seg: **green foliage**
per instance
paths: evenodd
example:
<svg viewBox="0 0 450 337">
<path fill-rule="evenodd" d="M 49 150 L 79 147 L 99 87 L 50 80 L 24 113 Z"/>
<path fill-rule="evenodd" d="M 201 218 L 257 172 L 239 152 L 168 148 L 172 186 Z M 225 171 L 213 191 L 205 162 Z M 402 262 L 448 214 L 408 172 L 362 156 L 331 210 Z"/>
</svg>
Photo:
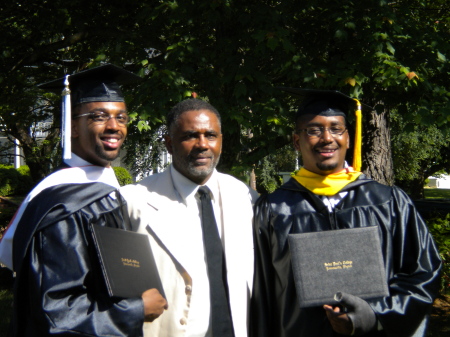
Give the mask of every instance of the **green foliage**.
<svg viewBox="0 0 450 337">
<path fill-rule="evenodd" d="M 132 177 L 128 171 L 125 168 L 121 167 L 113 167 L 115 174 L 120 185 L 121 186 L 122 186 L 133 183 Z"/>
<path fill-rule="evenodd" d="M 52 160 L 57 152 L 59 120 L 59 95 L 39 92 L 34 85 L 104 62 L 113 62 L 141 75 L 143 79 L 141 86 L 125 89 L 129 110 L 137 115 L 129 132 L 129 144 L 136 144 L 143 138 L 143 147 L 157 153 L 160 138 L 157 134 L 164 122 L 166 113 L 176 103 L 195 92 L 203 99 L 209 100 L 222 113 L 224 142 L 220 169 L 230 172 L 235 167 L 251 167 L 289 143 L 292 130 L 292 113 L 298 101 L 274 87 L 284 86 L 338 89 L 376 107 L 380 111 L 396 109 L 405 115 L 405 128 L 421 124 L 445 127 L 449 120 L 450 63 L 449 12 L 445 1 L 412 0 L 391 2 L 370 0 L 362 2 L 316 1 L 179 1 L 143 1 L 131 0 L 119 3 L 103 0 L 90 2 L 56 0 L 42 4 L 36 1 L 25 6 L 15 1 L 3 3 L 0 13 L 0 47 L 0 123 L 9 134 L 19 139 L 32 173 L 41 175 L 56 165 Z M 33 123 L 55 117 L 45 143 L 39 144 L 29 135 Z M 151 167 L 143 149 L 138 168 L 144 171 Z M 151 152 L 148 157 L 158 157 Z"/>
<path fill-rule="evenodd" d="M 31 176 L 30 170 L 28 166 L 26 165 L 21 165 L 17 170 L 18 173 L 20 177 L 17 183 L 16 191 L 15 189 L 14 195 L 18 195 L 23 196 L 28 194 L 34 186 L 34 182 Z"/>
<path fill-rule="evenodd" d="M 129 137 L 125 143 L 126 155 L 124 159 L 127 166 L 132 172 L 136 172 L 142 177 L 148 176 L 150 174 L 159 172 L 159 170 L 164 169 L 161 159 L 165 150 L 165 146 L 163 140 L 163 135 L 165 127 L 154 128 L 140 134 L 136 129 L 139 126 L 135 124 L 130 126 L 129 132 L 136 132 L 140 137 Z"/>
<path fill-rule="evenodd" d="M 25 195 L 30 191 L 33 186 L 33 182 L 30 175 L 28 167 L 23 166 L 17 170 L 12 166 L 0 165 L 0 196 L 19 195 Z"/>
<path fill-rule="evenodd" d="M 271 161 L 269 156 L 263 158 L 260 168 L 256 170 L 257 179 L 256 180 L 256 185 L 258 193 L 262 194 L 266 193 L 270 193 L 280 186 L 282 182 L 282 178 L 279 176 L 277 171 L 276 171 L 274 163 Z"/>
<path fill-rule="evenodd" d="M 13 193 L 14 187 L 13 187 L 18 179 L 18 174 L 16 170 L 15 170 L 13 166 L 0 165 L 0 195 L 3 196 L 7 196 Z"/>
<path fill-rule="evenodd" d="M 422 193 L 425 181 L 428 177 L 446 172 L 450 172 L 450 135 L 447 128 L 443 127 L 439 127 L 435 124 L 420 123 L 416 125 L 410 125 L 410 120 L 396 110 L 391 113 L 392 129 L 392 140 L 393 158 L 396 183 L 401 187 L 415 199 L 419 199 L 423 197 Z"/>
<path fill-rule="evenodd" d="M 450 214 L 447 214 L 444 218 L 438 217 L 427 220 L 428 225 L 429 229 L 433 236 L 433 237 L 437 244 L 443 264 L 441 282 L 441 291 L 446 294 L 450 294 Z"/>
<path fill-rule="evenodd" d="M 256 166 L 256 177 L 257 191 L 260 193 L 268 193 L 272 192 L 282 184 L 283 180 L 279 173 L 282 172 L 291 172 L 295 170 L 297 163 L 298 154 L 297 153 L 290 144 L 284 146 L 275 153 L 264 157 Z"/>
<path fill-rule="evenodd" d="M 18 207 L 7 207 L 5 206 L 0 209 L 0 238 L 2 237 L 3 233 L 6 229 L 14 215 Z"/>
</svg>

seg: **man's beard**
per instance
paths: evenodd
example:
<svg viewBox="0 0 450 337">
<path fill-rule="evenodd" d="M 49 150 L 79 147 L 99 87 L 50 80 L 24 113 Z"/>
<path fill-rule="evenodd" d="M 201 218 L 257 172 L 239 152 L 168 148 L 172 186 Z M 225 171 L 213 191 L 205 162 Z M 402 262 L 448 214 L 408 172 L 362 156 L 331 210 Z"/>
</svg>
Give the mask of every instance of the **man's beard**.
<svg viewBox="0 0 450 337">
<path fill-rule="evenodd" d="M 196 165 L 188 159 L 186 159 L 186 167 L 188 172 L 194 177 L 203 179 L 209 176 L 213 171 L 217 165 L 218 162 L 220 158 L 220 154 L 217 158 L 213 155 L 211 159 L 211 164 L 207 167 L 204 165 L 198 166 Z"/>
<path fill-rule="evenodd" d="M 209 166 L 203 165 L 196 165 L 191 161 L 190 156 L 184 157 L 176 155 L 178 154 L 174 150 L 173 157 L 173 161 L 176 168 L 181 173 L 189 179 L 194 178 L 194 180 L 203 180 L 210 176 L 217 165 L 221 155 L 215 156 L 211 153 L 211 162 Z"/>
<path fill-rule="evenodd" d="M 338 165 L 338 163 L 327 164 L 325 163 L 317 163 L 316 165 L 319 170 L 324 171 L 331 171 L 336 169 Z"/>
<path fill-rule="evenodd" d="M 106 151 L 103 147 L 103 146 L 97 144 L 95 147 L 95 153 L 99 159 L 105 160 L 109 162 L 110 162 L 116 159 L 119 155 L 120 149 L 118 149 L 114 151 Z"/>
</svg>

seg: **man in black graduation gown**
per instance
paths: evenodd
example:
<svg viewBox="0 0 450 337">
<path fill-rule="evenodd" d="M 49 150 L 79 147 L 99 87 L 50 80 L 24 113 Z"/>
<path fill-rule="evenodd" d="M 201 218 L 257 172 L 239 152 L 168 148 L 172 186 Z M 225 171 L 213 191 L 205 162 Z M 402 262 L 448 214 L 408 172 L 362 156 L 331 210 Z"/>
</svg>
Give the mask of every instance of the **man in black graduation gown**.
<svg viewBox="0 0 450 337">
<path fill-rule="evenodd" d="M 141 297 L 123 299 L 109 297 L 93 241 L 90 226 L 105 226 L 131 230 L 129 223 L 122 216 L 121 208 L 124 202 L 117 189 L 119 187 L 109 163 L 117 157 L 127 133 L 128 116 L 124 99 L 119 84 L 135 83 L 139 77 L 113 65 L 105 65 L 75 74 L 69 77 L 72 102 L 71 141 L 72 157 L 64 159 L 64 167 L 48 177 L 36 187 L 18 222 L 13 241 L 13 266 L 17 274 L 14 292 L 14 310 L 12 326 L 13 336 L 142 336 L 143 323 L 157 318 L 167 307 L 166 301 L 156 289 L 146 290 Z M 40 87 L 61 92 L 63 79 L 44 84 Z"/>
<path fill-rule="evenodd" d="M 375 336 L 424 336 L 429 313 L 439 288 L 439 275 L 441 263 L 435 244 L 425 224 L 407 195 L 397 187 L 385 186 L 370 179 L 356 169 L 347 165 L 345 157 L 350 141 L 347 126 L 348 103 L 355 101 L 337 92 L 330 92 L 287 89 L 289 91 L 307 97 L 296 116 L 296 130 L 294 136 L 294 146 L 302 154 L 303 166 L 298 173 L 276 191 L 259 199 L 255 207 L 254 233 L 256 258 L 254 289 L 252 294 L 251 319 L 251 337 L 304 337 L 352 335 Z M 331 303 L 319 307 L 300 308 L 298 303 L 288 244 L 288 234 L 324 231 L 359 227 L 378 226 L 390 296 L 365 300 L 350 294 L 343 294 L 341 306 Z"/>
</svg>

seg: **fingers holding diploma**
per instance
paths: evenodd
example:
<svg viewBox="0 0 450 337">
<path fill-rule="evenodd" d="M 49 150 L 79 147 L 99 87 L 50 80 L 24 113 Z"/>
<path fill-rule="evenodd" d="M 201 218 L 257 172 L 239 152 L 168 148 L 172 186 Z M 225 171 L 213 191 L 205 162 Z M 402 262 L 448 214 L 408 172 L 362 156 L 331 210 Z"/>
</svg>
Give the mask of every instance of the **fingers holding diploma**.
<svg viewBox="0 0 450 337">
<path fill-rule="evenodd" d="M 161 315 L 164 311 L 168 309 L 168 304 L 166 300 L 160 293 L 157 289 L 149 289 L 142 294 L 142 297 L 144 304 L 145 322 L 152 322 Z"/>
<path fill-rule="evenodd" d="M 350 294 L 338 292 L 334 295 L 338 306 L 326 305 L 323 306 L 325 310 L 330 323 L 335 331 L 341 334 L 358 336 L 363 335 L 375 329 L 377 324 L 377 319 L 375 313 L 366 301 L 356 296 Z"/>
</svg>

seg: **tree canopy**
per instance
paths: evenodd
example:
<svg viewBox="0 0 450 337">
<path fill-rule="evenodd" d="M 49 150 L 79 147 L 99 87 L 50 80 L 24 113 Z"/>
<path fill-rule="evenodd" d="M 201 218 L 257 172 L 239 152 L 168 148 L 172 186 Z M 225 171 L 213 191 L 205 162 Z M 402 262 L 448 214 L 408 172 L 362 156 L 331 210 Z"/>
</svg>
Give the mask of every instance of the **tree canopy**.
<svg viewBox="0 0 450 337">
<path fill-rule="evenodd" d="M 139 87 L 127 89 L 127 102 L 136 119 L 130 130 L 128 145 L 141 155 L 139 163 L 150 165 L 145 158 L 149 143 L 157 150 L 166 113 L 175 104 L 195 91 L 201 99 L 207 99 L 221 112 L 223 121 L 224 145 L 220 169 L 237 172 L 263 164 L 262 158 L 289 144 L 292 130 L 292 113 L 298 103 L 296 99 L 275 88 L 281 86 L 338 89 L 374 107 L 375 111 L 364 116 L 364 171 L 376 179 L 389 184 L 393 183 L 394 175 L 390 143 L 391 115 L 395 113 L 402 116 L 401 128 L 408 132 L 420 125 L 427 131 L 434 127 L 446 133 L 450 117 L 449 95 L 450 9 L 446 1 L 405 0 L 390 2 L 382 0 L 354 1 L 317 0 L 297 1 L 246 0 L 112 1 L 10 1 L 0 5 L 2 48 L 0 68 L 0 122 L 8 134 L 20 140 L 29 166 L 36 178 L 47 174 L 57 150 L 59 118 L 55 118 L 44 145 L 37 144 L 30 131 L 35 122 L 58 116 L 57 96 L 36 90 L 35 85 L 103 62 L 115 63 L 141 75 L 145 79 Z M 424 137 L 432 137 L 432 133 L 424 132 Z"/>
</svg>

